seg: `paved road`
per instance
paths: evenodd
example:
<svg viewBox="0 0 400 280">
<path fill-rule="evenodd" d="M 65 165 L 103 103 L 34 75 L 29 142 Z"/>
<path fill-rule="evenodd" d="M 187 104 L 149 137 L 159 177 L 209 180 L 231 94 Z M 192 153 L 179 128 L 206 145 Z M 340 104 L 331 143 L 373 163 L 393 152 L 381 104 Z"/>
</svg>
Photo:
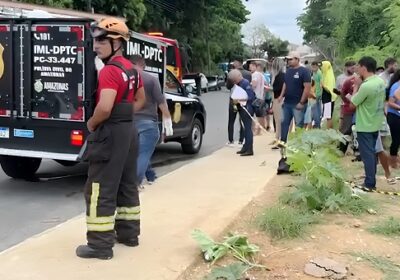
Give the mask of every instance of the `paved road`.
<svg viewBox="0 0 400 280">
<path fill-rule="evenodd" d="M 40 180 L 36 182 L 28 182 L 9 178 L 0 170 L 0 251 L 18 243 L 31 236 L 65 221 L 83 212 L 84 208 L 82 189 L 86 175 L 86 166 L 82 164 L 72 167 L 63 167 L 52 161 L 44 161 L 38 172 Z M 175 143 L 168 143 L 157 148 L 156 163 L 165 162 L 156 168 L 158 175 L 162 176 L 197 158 L 208 155 L 222 147 L 226 141 L 227 107 L 227 92 L 221 92 L 210 92 L 200 97 L 206 106 L 207 114 L 207 128 L 201 152 L 195 156 L 182 155 L 180 145 Z M 84 234 L 84 228 L 81 233 Z"/>
</svg>

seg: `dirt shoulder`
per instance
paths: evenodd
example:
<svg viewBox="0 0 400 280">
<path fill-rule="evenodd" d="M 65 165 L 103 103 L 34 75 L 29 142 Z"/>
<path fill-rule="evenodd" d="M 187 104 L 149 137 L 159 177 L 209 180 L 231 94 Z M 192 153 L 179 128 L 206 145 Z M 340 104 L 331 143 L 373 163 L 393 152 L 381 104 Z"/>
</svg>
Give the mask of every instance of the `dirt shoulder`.
<svg viewBox="0 0 400 280">
<path fill-rule="evenodd" d="M 365 253 L 386 259 L 400 265 L 400 236 L 394 237 L 386 237 L 370 233 L 367 229 L 376 222 L 391 216 L 400 218 L 400 198 L 378 194 L 370 194 L 378 203 L 376 208 L 377 214 L 373 215 L 367 213 L 357 216 L 342 214 L 324 214 L 319 224 L 311 227 L 302 237 L 292 240 L 273 240 L 269 235 L 258 228 L 256 221 L 262 210 L 275 205 L 281 193 L 290 189 L 288 186 L 296 182 L 296 177 L 288 175 L 280 175 L 273 178 L 266 186 L 263 193 L 255 199 L 239 214 L 237 218 L 225 231 L 221 238 L 228 232 L 244 234 L 249 238 L 250 242 L 259 245 L 260 251 L 255 258 L 257 262 L 267 266 L 271 271 L 265 271 L 253 269 L 246 273 L 247 279 L 317 279 L 304 274 L 304 265 L 318 256 L 327 257 L 343 264 L 348 268 L 348 279 L 386 279 L 383 272 L 375 268 L 363 259 L 355 257 L 350 253 Z M 235 259 L 225 258 L 218 262 L 212 267 L 202 259 L 199 251 L 199 255 L 195 263 L 180 276 L 179 280 L 188 280 L 203 279 L 205 275 L 209 274 L 212 268 L 233 263 Z M 383 178 L 378 177 L 378 186 L 385 190 L 400 191 L 400 181 L 394 186 L 389 186 Z M 348 168 L 354 169 L 354 175 L 361 175 L 360 163 L 352 163 L 347 157 L 343 164 Z M 396 278 L 389 279 L 400 279 L 400 275 Z"/>
</svg>

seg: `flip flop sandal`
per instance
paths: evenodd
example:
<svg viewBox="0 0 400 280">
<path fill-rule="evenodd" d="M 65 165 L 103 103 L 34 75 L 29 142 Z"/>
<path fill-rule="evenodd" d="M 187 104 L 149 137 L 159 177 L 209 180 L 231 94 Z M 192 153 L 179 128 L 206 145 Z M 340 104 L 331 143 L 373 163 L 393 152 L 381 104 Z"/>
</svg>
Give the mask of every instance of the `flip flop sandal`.
<svg viewBox="0 0 400 280">
<path fill-rule="evenodd" d="M 359 176 L 352 177 L 356 180 L 366 179 L 364 178 L 367 176 L 364 175 L 361 175 Z"/>
<path fill-rule="evenodd" d="M 389 185 L 393 185 L 397 183 L 397 179 L 395 178 L 389 178 L 386 180 Z"/>
</svg>

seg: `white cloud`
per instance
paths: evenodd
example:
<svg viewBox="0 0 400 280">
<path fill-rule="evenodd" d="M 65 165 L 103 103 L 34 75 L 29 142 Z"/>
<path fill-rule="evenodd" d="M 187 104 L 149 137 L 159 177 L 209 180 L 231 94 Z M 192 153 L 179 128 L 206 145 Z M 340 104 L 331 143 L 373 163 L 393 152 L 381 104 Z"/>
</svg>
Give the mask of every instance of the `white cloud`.
<svg viewBox="0 0 400 280">
<path fill-rule="evenodd" d="M 249 20 L 244 26 L 243 31 L 245 37 L 249 30 L 253 27 L 260 24 L 264 24 L 276 35 L 285 40 L 287 40 L 292 43 L 301 44 L 303 33 L 297 25 L 296 19 L 303 11 L 306 6 L 306 0 L 247 0 L 249 1 L 242 0 L 246 8 L 252 13 L 248 16 Z"/>
</svg>

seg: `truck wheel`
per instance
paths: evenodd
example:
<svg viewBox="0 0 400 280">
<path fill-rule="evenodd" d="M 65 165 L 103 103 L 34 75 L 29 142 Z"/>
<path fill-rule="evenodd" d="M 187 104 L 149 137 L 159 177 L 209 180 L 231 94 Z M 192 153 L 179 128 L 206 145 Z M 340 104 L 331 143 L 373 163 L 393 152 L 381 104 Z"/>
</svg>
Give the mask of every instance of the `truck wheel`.
<svg viewBox="0 0 400 280">
<path fill-rule="evenodd" d="M 181 144 L 182 149 L 184 153 L 189 154 L 195 154 L 199 152 L 202 144 L 203 136 L 203 126 L 200 120 L 196 118 L 193 123 L 192 126 L 191 131 L 188 137 L 182 139 Z"/>
<path fill-rule="evenodd" d="M 8 156 L 2 155 L 4 156 L 0 156 L 0 163 L 2 168 L 6 175 L 13 178 L 24 179 L 31 179 L 39 168 L 42 159 L 40 158 L 16 157 L 18 156 Z"/>
</svg>

